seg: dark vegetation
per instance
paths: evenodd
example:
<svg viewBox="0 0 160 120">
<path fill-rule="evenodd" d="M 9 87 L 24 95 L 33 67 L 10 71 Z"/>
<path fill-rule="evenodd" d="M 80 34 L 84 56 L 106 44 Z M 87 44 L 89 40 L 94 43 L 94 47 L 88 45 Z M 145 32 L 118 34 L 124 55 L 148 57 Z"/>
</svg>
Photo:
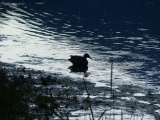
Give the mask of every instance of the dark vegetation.
<svg viewBox="0 0 160 120">
<path fill-rule="evenodd" d="M 113 109 L 120 109 L 125 107 L 125 110 L 129 112 L 128 114 L 131 114 L 131 120 L 134 115 L 134 111 L 138 110 L 142 110 L 149 114 L 152 114 L 158 120 L 160 115 L 154 111 L 160 109 L 160 107 L 156 105 L 159 104 L 160 96 L 159 94 L 155 94 L 150 90 L 143 90 L 139 87 L 131 85 L 123 85 L 118 87 L 120 88 L 115 89 L 111 87 L 94 87 L 94 84 L 88 81 L 84 78 L 79 81 L 74 81 L 68 78 L 59 78 L 55 75 L 51 75 L 38 71 L 29 70 L 22 66 L 18 68 L 5 66 L 6 67 L 0 67 L 0 119 L 4 120 L 27 119 L 25 120 L 40 119 L 49 119 L 50 117 L 53 119 L 68 120 L 72 117 L 78 117 L 84 114 L 72 115 L 71 112 L 80 110 L 83 111 L 89 111 L 88 118 L 92 120 L 96 119 L 101 120 L 105 118 L 115 116 L 115 113 L 108 114 L 107 111 Z M 144 93 L 144 96 L 134 96 L 135 100 L 129 99 L 121 99 L 124 98 L 128 98 L 133 97 L 134 94 L 139 92 Z M 123 120 L 123 110 L 120 114 L 121 119 Z M 138 101 L 145 101 L 149 103 L 145 104 Z M 140 115 L 142 120 L 144 116 L 142 112 Z M 100 112 L 94 112 L 99 107 Z"/>
<path fill-rule="evenodd" d="M 0 72 L 0 119 L 6 120 L 15 119 L 32 119 L 37 118 L 41 119 L 44 118 L 46 119 L 53 114 L 59 118 L 64 120 L 63 116 L 67 116 L 68 113 L 64 111 L 58 112 L 59 111 L 55 111 L 60 107 L 60 102 L 61 102 L 61 104 L 64 104 L 69 97 L 70 96 L 66 96 L 66 100 L 65 101 L 65 96 L 61 95 L 61 89 L 56 95 L 52 95 L 55 93 L 52 93 L 53 89 L 44 87 L 50 84 L 59 85 L 62 83 L 56 78 L 51 78 L 51 76 L 50 75 L 46 77 L 41 77 L 36 79 L 31 76 L 30 72 L 33 72 L 31 71 L 26 71 L 25 68 L 21 69 L 17 69 L 15 68 L 11 70 L 11 68 L 0 67 Z M 39 85 L 37 84 L 39 83 L 34 81 L 38 80 L 41 84 Z M 75 103 L 76 102 L 76 98 L 74 98 Z M 63 102 L 61 101 L 59 101 L 63 99 Z M 36 71 L 35 74 L 37 74 Z M 28 76 L 26 74 L 27 72 Z M 67 103 L 66 106 L 67 108 Z"/>
<path fill-rule="evenodd" d="M 15 119 L 49 119 L 50 115 L 54 118 L 55 118 L 63 120 L 65 119 L 69 119 L 70 111 L 77 109 L 88 109 L 88 107 L 86 103 L 88 101 L 84 99 L 83 101 L 83 105 L 81 105 L 79 99 L 78 101 L 77 95 L 82 95 L 84 91 L 80 91 L 77 89 L 83 89 L 84 86 L 81 86 L 83 82 L 84 81 L 78 82 L 75 82 L 70 80 L 66 78 L 65 81 L 63 79 L 59 79 L 50 75 L 45 75 L 40 71 L 36 71 L 28 70 L 22 66 L 18 68 L 8 67 L 1 67 L 0 70 L 0 119 L 6 120 Z M 85 86 L 90 85 L 86 81 Z M 81 84 L 79 86 L 77 83 Z M 65 110 L 68 109 L 70 110 Z"/>
<path fill-rule="evenodd" d="M 3 115 L 1 119 L 12 119 L 17 115 L 19 116 L 24 115 L 22 116 L 27 115 L 28 111 L 28 106 L 26 102 L 28 98 L 28 97 L 31 92 L 28 86 L 28 85 L 23 84 L 25 83 L 24 78 L 21 74 L 21 76 L 15 76 L 17 75 L 10 76 L 10 79 L 7 75 L 5 68 L 0 68 L 0 114 Z"/>
</svg>

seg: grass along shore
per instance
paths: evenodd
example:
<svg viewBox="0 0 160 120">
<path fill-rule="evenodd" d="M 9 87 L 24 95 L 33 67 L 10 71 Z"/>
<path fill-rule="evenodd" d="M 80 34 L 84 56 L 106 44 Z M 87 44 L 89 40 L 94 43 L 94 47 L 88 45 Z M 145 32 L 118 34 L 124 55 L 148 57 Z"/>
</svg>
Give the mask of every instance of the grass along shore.
<svg viewBox="0 0 160 120">
<path fill-rule="evenodd" d="M 155 91 L 140 88 L 140 87 L 132 85 L 121 85 L 116 88 L 112 88 L 113 90 L 111 96 L 111 88 L 108 84 L 108 87 L 95 87 L 94 84 L 84 79 L 77 81 L 73 80 L 70 78 L 59 78 L 54 74 L 46 74 L 45 72 L 28 69 L 22 66 L 18 67 L 8 64 L 4 63 L 0 63 L 0 119 L 5 120 L 24 119 L 28 120 L 39 119 L 53 119 L 68 120 L 72 119 L 97 120 L 104 120 L 102 119 L 111 120 L 140 120 L 144 120 L 150 117 L 156 120 L 160 120 L 160 94 L 153 93 Z"/>
</svg>

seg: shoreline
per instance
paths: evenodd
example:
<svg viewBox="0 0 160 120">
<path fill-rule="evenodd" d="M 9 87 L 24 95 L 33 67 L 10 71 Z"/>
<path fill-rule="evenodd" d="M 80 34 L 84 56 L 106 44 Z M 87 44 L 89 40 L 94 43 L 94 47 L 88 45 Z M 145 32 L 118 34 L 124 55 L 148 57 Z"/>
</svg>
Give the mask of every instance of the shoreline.
<svg viewBox="0 0 160 120">
<path fill-rule="evenodd" d="M 117 88 L 113 88 L 113 94 L 110 94 L 110 87 L 95 87 L 95 84 L 85 80 L 85 78 L 81 81 L 76 81 L 69 78 L 59 78 L 56 76 L 47 74 L 43 71 L 37 71 L 24 68 L 19 69 L 14 65 L 0 62 L 1 70 L 1 80 L 3 75 L 7 80 L 4 85 L 4 92 L 3 97 L 10 99 L 18 99 L 16 98 L 10 98 L 10 96 L 4 94 L 15 94 L 19 94 L 19 91 L 23 91 L 23 95 L 20 95 L 21 99 L 19 102 L 24 106 L 26 112 L 22 115 L 19 111 L 16 113 L 26 117 L 26 114 L 30 116 L 34 116 L 35 118 L 38 116 L 38 112 L 42 111 L 42 119 L 45 115 L 47 111 L 48 117 L 54 116 L 60 119 L 63 119 L 67 117 L 71 119 L 74 117 L 79 118 L 87 115 L 80 113 L 84 110 L 88 112 L 87 116 L 92 113 L 92 117 L 98 118 L 98 117 L 109 116 L 112 116 L 112 114 L 106 113 L 111 109 L 123 109 L 123 114 L 130 114 L 133 110 L 140 118 L 142 114 L 150 115 L 156 118 L 154 119 L 156 120 L 157 115 L 159 118 L 160 114 L 156 111 L 160 109 L 160 94 L 154 93 L 153 91 L 142 88 L 137 86 L 131 85 L 122 85 Z M 18 104 L 8 100 L 7 107 L 9 103 L 10 104 Z M 74 113 L 76 111 L 80 111 L 75 116 Z M 116 114 L 121 117 L 122 113 L 117 113 Z M 0 103 L 4 103 L 3 99 Z M 14 89 L 11 92 L 10 89 Z M 22 99 L 26 97 L 28 99 Z M 16 109 L 14 106 L 12 109 Z M 99 113 L 105 113 L 102 115 Z M 143 120 L 145 117 L 147 116 L 143 116 Z M 12 86 L 13 88 L 7 87 Z M 60 113 L 63 112 L 63 115 Z M 5 91 L 9 91 L 8 93 Z M 136 112 L 138 109 L 138 113 Z M 100 112 L 95 111 L 102 111 Z"/>
</svg>

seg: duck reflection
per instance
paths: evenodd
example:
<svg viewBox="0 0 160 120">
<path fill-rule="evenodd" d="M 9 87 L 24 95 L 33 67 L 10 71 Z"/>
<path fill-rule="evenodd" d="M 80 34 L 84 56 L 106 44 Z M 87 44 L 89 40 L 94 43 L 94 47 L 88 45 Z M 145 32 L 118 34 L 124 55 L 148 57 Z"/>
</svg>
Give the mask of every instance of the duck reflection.
<svg viewBox="0 0 160 120">
<path fill-rule="evenodd" d="M 91 73 L 87 72 L 88 68 L 88 66 L 79 66 L 73 65 L 68 68 L 68 69 L 72 70 L 69 72 L 72 72 L 78 74 L 76 73 L 81 74 L 82 72 L 83 76 L 84 78 L 85 76 L 85 78 L 89 76 L 89 74 Z"/>
<path fill-rule="evenodd" d="M 81 66 L 73 65 L 68 68 L 72 71 L 70 72 L 86 72 L 88 70 L 88 66 Z"/>
</svg>

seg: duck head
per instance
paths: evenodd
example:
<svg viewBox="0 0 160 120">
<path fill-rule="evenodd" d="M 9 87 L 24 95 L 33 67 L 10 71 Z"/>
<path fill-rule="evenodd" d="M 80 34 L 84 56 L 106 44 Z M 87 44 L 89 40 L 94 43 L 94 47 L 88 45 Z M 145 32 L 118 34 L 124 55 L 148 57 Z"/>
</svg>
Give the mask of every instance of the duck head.
<svg viewBox="0 0 160 120">
<path fill-rule="evenodd" d="M 93 59 L 88 55 L 90 54 L 85 53 L 84 56 L 84 58 L 88 58 Z"/>
</svg>

